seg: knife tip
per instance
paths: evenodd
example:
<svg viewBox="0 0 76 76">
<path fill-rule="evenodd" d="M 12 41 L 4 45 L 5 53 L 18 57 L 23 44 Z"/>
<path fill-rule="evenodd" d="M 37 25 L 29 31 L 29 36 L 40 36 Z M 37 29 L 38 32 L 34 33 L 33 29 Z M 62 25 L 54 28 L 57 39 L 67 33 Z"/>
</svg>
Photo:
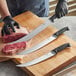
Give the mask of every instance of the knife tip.
<svg viewBox="0 0 76 76">
<path fill-rule="evenodd" d="M 18 67 L 23 67 L 25 66 L 17 65 L 15 66 Z"/>
</svg>

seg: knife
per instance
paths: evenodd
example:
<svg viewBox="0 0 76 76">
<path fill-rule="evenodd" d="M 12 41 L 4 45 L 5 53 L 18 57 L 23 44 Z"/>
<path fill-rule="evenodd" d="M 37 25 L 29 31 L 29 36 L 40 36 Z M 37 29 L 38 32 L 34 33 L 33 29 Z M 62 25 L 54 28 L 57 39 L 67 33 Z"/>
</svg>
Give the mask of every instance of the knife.
<svg viewBox="0 0 76 76">
<path fill-rule="evenodd" d="M 69 29 L 68 27 L 65 27 L 55 33 L 51 36 L 40 43 L 35 46 L 34 46 L 31 48 L 27 50 L 23 51 L 17 54 L 19 55 L 23 55 L 28 54 L 37 50 L 41 48 L 47 44 L 58 38 L 60 35 L 66 31 L 70 30 Z"/>
<path fill-rule="evenodd" d="M 43 61 L 49 58 L 54 56 L 59 52 L 65 49 L 65 48 L 70 47 L 70 44 L 68 43 L 66 43 L 58 47 L 46 54 L 40 57 L 33 60 L 29 62 L 17 65 L 15 66 L 20 67 L 25 67 L 33 65 Z"/>
<path fill-rule="evenodd" d="M 56 20 L 56 15 L 54 15 L 48 19 L 47 20 L 47 21 L 39 26 L 27 35 L 17 40 L 7 44 L 11 44 L 19 42 L 26 41 L 27 41 L 31 39 L 35 36 L 46 28 L 51 24 L 53 24 L 54 20 L 55 18 Z"/>
</svg>

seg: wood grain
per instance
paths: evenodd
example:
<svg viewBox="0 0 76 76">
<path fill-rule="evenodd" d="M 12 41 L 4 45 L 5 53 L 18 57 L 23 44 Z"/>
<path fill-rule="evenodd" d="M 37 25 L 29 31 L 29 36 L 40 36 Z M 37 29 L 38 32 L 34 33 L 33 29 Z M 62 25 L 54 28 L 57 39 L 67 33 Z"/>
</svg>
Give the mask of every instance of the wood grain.
<svg viewBox="0 0 76 76">
<path fill-rule="evenodd" d="M 54 75 L 52 76 L 70 76 L 68 75 L 72 76 L 76 76 L 76 65 L 72 65 L 72 66 L 68 68 L 61 71 Z"/>
<path fill-rule="evenodd" d="M 68 42 L 70 43 L 72 47 L 70 48 L 68 48 L 59 53 L 55 56 L 44 61 L 32 66 L 21 68 L 31 76 L 50 76 L 55 73 L 57 72 L 72 62 L 76 60 L 76 42 L 71 39 L 63 34 L 64 35 L 59 36 L 59 38 L 50 43 L 44 47 L 40 49 L 35 52 L 25 55 L 23 59 L 19 60 L 21 59 L 13 59 L 13 61 L 17 63 L 17 64 L 27 62 L 34 59 L 39 57 L 47 53 L 53 49 L 65 43 L 69 43 Z M 21 23 L 19 24 L 27 28 L 28 31 L 29 29 L 29 33 L 30 32 L 40 25 L 41 24 L 45 22 L 43 20 L 32 13 L 28 11 L 28 12 L 22 14 L 15 17 L 13 18 L 19 23 Z M 26 49 L 28 49 L 35 45 L 39 43 L 50 36 L 55 32 L 58 30 L 54 27 L 52 26 L 54 25 L 51 25 L 49 26 L 44 30 L 33 38 L 32 40 L 29 48 Z"/>
</svg>

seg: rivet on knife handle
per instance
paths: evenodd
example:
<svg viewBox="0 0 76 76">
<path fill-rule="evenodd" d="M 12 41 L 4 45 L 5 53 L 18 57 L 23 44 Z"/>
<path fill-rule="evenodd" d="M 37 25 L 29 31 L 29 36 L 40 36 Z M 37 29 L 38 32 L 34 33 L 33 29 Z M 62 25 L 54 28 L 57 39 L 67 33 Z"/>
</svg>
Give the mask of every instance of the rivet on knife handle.
<svg viewBox="0 0 76 76">
<path fill-rule="evenodd" d="M 56 37 L 60 35 L 66 31 L 70 30 L 69 29 L 68 27 L 65 27 L 63 28 L 57 32 L 53 34 L 55 37 L 56 35 Z"/>
<path fill-rule="evenodd" d="M 66 48 L 72 46 L 68 43 L 66 43 L 58 47 L 53 50 L 56 54 L 57 53 L 65 49 Z"/>
</svg>

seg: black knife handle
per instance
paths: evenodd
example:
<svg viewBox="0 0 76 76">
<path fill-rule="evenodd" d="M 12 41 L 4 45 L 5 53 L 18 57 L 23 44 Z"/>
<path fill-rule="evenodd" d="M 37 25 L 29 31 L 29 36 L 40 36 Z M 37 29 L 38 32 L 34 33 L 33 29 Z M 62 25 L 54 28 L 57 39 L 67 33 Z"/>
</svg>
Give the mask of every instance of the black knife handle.
<svg viewBox="0 0 76 76">
<path fill-rule="evenodd" d="M 70 30 L 69 29 L 68 27 L 65 27 L 63 28 L 57 32 L 52 35 L 55 36 L 57 37 L 66 31 Z"/>
<path fill-rule="evenodd" d="M 53 52 L 57 53 L 65 49 L 66 48 L 72 46 L 68 43 L 66 43 L 54 49 Z"/>
<path fill-rule="evenodd" d="M 57 18 L 55 14 L 53 16 L 48 19 L 51 20 L 53 22 L 55 21 L 53 20 Z"/>
</svg>

